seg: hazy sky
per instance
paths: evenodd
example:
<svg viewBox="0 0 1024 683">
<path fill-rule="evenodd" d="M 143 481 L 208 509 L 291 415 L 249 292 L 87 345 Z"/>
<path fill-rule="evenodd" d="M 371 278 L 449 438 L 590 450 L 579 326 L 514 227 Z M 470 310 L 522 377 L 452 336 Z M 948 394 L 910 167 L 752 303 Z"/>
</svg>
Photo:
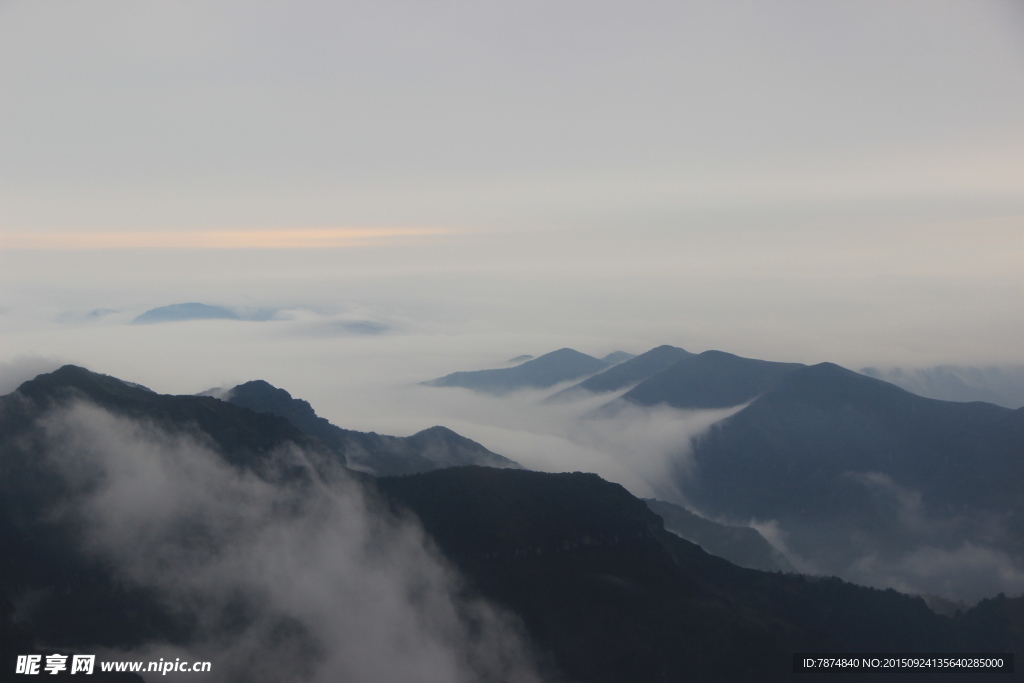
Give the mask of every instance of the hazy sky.
<svg viewBox="0 0 1024 683">
<path fill-rule="evenodd" d="M 72 361 L 179 392 L 268 375 L 317 395 L 311 376 L 403 369 L 388 380 L 418 379 L 569 345 L 594 354 L 672 343 L 698 352 L 712 347 L 764 358 L 847 364 L 1024 363 L 1024 115 L 1024 8 L 1012 1 L 746 2 L 221 2 L 15 1 L 0 1 L 0 360 L 37 356 Z M 188 301 L 293 311 L 285 323 L 213 323 L 142 329 L 125 324 L 147 308 Z M 390 327 L 386 336 L 354 339 L 337 333 L 343 320 L 374 320 Z"/>
</svg>

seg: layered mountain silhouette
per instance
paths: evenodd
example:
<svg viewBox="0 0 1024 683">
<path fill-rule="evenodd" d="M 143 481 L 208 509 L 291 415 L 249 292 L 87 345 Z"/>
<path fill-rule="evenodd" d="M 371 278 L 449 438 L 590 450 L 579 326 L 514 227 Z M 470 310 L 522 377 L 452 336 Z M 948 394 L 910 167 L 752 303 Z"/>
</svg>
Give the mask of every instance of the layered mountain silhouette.
<svg viewBox="0 0 1024 683">
<path fill-rule="evenodd" d="M 983 596 L 1024 589 L 1024 499 L 1020 499 L 1018 482 L 1024 479 L 1024 410 L 1011 410 L 987 403 L 946 402 L 917 396 L 898 387 L 827 363 L 813 366 L 745 358 L 720 351 L 691 354 L 677 347 L 662 346 L 587 378 L 547 400 L 560 401 L 618 391 L 620 396 L 587 417 L 614 417 L 625 407 L 667 406 L 682 410 L 737 409 L 692 444 L 692 457 L 681 444 L 672 483 L 703 516 L 745 527 L 753 520 L 779 525 L 789 554 L 804 567 L 878 585 L 901 585 L 971 604 Z"/>
<path fill-rule="evenodd" d="M 745 358 L 721 351 L 707 351 L 680 360 L 644 380 L 622 396 L 622 400 L 641 406 L 665 405 L 683 409 L 710 409 L 731 407 L 748 402 L 772 387 L 781 379 L 803 365 L 792 363 L 782 363 Z"/>
<path fill-rule="evenodd" d="M 412 474 L 450 466 L 474 464 L 493 467 L 521 467 L 516 462 L 490 451 L 478 443 L 441 426 L 434 426 L 406 438 L 343 429 L 318 416 L 308 402 L 294 398 L 286 391 L 261 380 L 256 380 L 234 387 L 223 396 L 229 403 L 260 413 L 270 414 L 285 418 L 309 436 L 318 439 L 343 457 L 348 468 L 376 475 Z"/>
<path fill-rule="evenodd" d="M 133 319 L 132 324 L 146 324 L 200 320 L 235 320 L 266 321 L 273 318 L 275 311 L 266 309 L 252 309 L 240 311 L 225 307 L 194 302 L 190 303 L 173 304 L 150 309 L 139 315 Z"/>
<path fill-rule="evenodd" d="M 840 580 L 741 568 L 666 530 L 663 519 L 622 487 L 585 473 L 550 474 L 511 468 L 460 466 L 395 477 L 353 476 L 366 495 L 383 497 L 380 514 L 415 515 L 443 554 L 464 577 L 467 591 L 480 595 L 518 616 L 550 679 L 588 682 L 791 680 L 792 652 L 1021 652 L 1024 645 L 1024 598 L 996 597 L 951 617 L 934 614 L 921 598 L 854 585 Z M 70 494 L 40 452 L 53 408 L 82 399 L 122 415 L 200 440 L 232 466 L 275 486 L 295 487 L 310 479 L 309 468 L 339 458 L 334 448 L 280 416 L 209 397 L 159 395 L 71 365 L 23 384 L 18 391 L 0 399 L 0 586 L 14 604 L 26 605 L 23 631 L 52 647 L 125 649 L 152 642 L 189 643 L 196 627 L 180 609 L 126 583 L 76 542 L 77 526 L 54 515 Z M 742 505 L 771 504 L 782 513 L 819 514 L 840 504 L 822 495 L 786 500 L 773 488 L 792 478 L 790 492 L 801 492 L 804 480 L 831 486 L 832 474 L 867 456 L 843 443 L 819 455 L 829 429 L 884 447 L 883 434 L 903 435 L 909 444 L 916 429 L 942 429 L 928 444 L 932 451 L 911 454 L 932 463 L 908 462 L 898 473 L 935 469 L 942 475 L 959 473 L 965 486 L 960 500 L 980 505 L 970 472 L 941 457 L 967 441 L 970 430 L 988 428 L 986 448 L 1019 445 L 1021 412 L 968 403 L 969 416 L 910 394 L 832 365 L 801 367 L 773 385 L 706 439 L 715 450 L 698 450 L 700 475 L 712 484 L 704 504 L 743 509 Z M 269 455 L 293 443 L 317 456 L 295 473 L 268 468 Z M 977 461 L 1008 466 L 1006 479 L 1016 484 L 1020 458 L 976 448 Z M 278 401 L 281 410 L 316 418 L 273 387 L 258 385 L 247 390 Z M 896 455 L 882 448 L 870 463 L 885 464 Z M 930 674 L 928 680 L 965 680 L 960 673 Z M 742 439 L 750 437 L 759 449 L 744 457 Z M 804 477 L 785 472 L 786 457 L 790 466 L 808 467 Z M 736 478 L 737 492 L 722 489 L 726 473 Z"/>
<path fill-rule="evenodd" d="M 627 361 L 635 357 L 636 355 L 620 350 L 609 353 L 600 359 L 613 366 Z"/>
<path fill-rule="evenodd" d="M 138 316 L 132 322 L 136 324 L 145 324 L 193 320 L 203 320 L 220 319 L 237 320 L 241 317 L 234 311 L 227 308 L 199 303 L 185 303 L 183 304 L 173 304 L 148 310 Z"/>
<path fill-rule="evenodd" d="M 376 475 L 413 473 L 456 465 L 474 464 L 496 467 L 521 467 L 517 464 L 444 427 L 435 426 L 408 437 L 399 437 L 342 429 L 318 416 L 308 402 L 292 398 L 288 392 L 263 381 L 253 381 L 233 388 L 223 401 L 210 395 L 190 396 L 171 396 L 158 394 L 145 387 L 69 365 L 25 383 L 18 389 L 18 395 L 29 398 L 44 409 L 75 397 L 84 398 L 102 407 L 124 413 L 130 417 L 144 417 L 161 425 L 188 422 L 194 424 L 214 441 L 231 460 L 238 459 L 237 452 L 266 454 L 284 440 L 304 447 L 327 451 L 351 469 Z"/>
<path fill-rule="evenodd" d="M 693 354 L 677 347 L 663 345 L 628 359 L 550 397 L 552 401 L 568 400 L 589 393 L 614 392 L 637 384 L 666 369 L 680 360 L 691 357 Z"/>
<path fill-rule="evenodd" d="M 719 351 L 709 351 L 670 362 L 673 347 L 660 347 L 589 379 L 555 397 L 590 388 L 594 390 L 628 387 L 629 382 L 606 381 L 630 370 L 630 366 L 658 352 L 666 365 L 590 416 L 613 416 L 624 406 L 669 406 L 680 409 L 742 408 L 693 444 L 693 458 L 680 454 L 674 483 L 693 505 L 709 516 L 745 525 L 752 519 L 777 522 L 785 532 L 789 550 L 816 570 L 868 581 L 922 582 L 922 589 L 969 602 L 1024 582 L 1024 505 L 1018 483 L 1024 474 L 1024 409 L 1011 410 L 988 403 L 950 402 L 924 398 L 887 383 L 827 363 L 813 366 L 748 359 Z"/>
<path fill-rule="evenodd" d="M 1006 553 L 1008 565 L 990 570 L 1007 576 L 1019 570 L 1024 552 L 1024 501 L 1019 492 L 1024 476 L 1024 410 L 1012 410 L 985 403 L 956 403 L 923 398 L 887 383 L 826 363 L 792 370 L 742 410 L 719 423 L 694 444 L 693 468 L 679 473 L 677 482 L 689 501 L 707 513 L 744 522 L 752 518 L 776 520 L 787 531 L 790 550 L 813 561 L 820 570 L 851 575 L 867 556 L 879 564 L 896 560 L 910 549 L 920 547 L 937 567 L 959 556 L 965 564 L 993 552 Z M 958 583 L 929 587 L 952 598 L 975 599 L 987 591 L 982 578 L 973 593 L 964 588 L 973 580 L 961 575 Z M 940 576 L 934 567 L 919 574 Z"/>
<path fill-rule="evenodd" d="M 520 389 L 537 388 L 547 388 L 563 382 L 594 374 L 608 368 L 611 363 L 568 348 L 564 348 L 508 368 L 457 372 L 423 383 L 424 385 L 434 387 L 460 387 L 493 394 L 503 394 Z"/>
<path fill-rule="evenodd" d="M 782 363 L 746 358 L 716 350 L 695 354 L 678 347 L 662 345 L 587 378 L 579 383 L 552 395 L 548 400 L 555 402 L 571 400 L 594 394 L 607 393 L 628 389 L 616 401 L 597 411 L 595 415 L 613 416 L 623 405 L 629 404 L 646 407 L 661 405 L 682 409 L 712 409 L 733 407 L 750 401 L 769 389 L 788 373 L 805 366 L 797 363 Z"/>
</svg>

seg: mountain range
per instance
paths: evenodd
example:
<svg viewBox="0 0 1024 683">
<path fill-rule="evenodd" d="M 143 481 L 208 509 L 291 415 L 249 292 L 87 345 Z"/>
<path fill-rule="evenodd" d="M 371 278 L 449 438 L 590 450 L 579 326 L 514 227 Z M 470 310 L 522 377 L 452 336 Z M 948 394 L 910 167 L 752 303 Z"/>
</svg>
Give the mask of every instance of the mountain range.
<svg viewBox="0 0 1024 683">
<path fill-rule="evenodd" d="M 230 308 L 194 302 L 166 305 L 147 310 L 131 320 L 133 324 L 147 324 L 201 320 L 232 320 L 265 321 L 273 319 L 275 311 L 267 309 L 253 309 L 240 311 Z"/>
<path fill-rule="evenodd" d="M 556 402 L 571 401 L 584 396 L 628 390 L 620 397 L 621 401 L 641 406 L 665 405 L 683 409 L 704 409 L 733 407 L 751 400 L 765 391 L 786 374 L 803 366 L 797 363 L 782 363 L 745 358 L 721 351 L 711 351 L 695 354 L 678 347 L 662 345 L 637 356 L 619 356 L 619 351 L 600 360 L 566 347 L 511 368 L 462 372 L 456 372 L 422 384 L 434 387 L 458 386 L 493 393 L 502 393 L 520 388 L 547 388 L 559 383 L 585 376 L 584 380 L 552 395 L 546 400 Z M 608 362 L 613 358 L 623 358 L 614 364 Z M 614 406 L 609 406 L 606 415 L 614 412 Z"/>
<path fill-rule="evenodd" d="M 151 642 L 189 643 L 198 633 L 186 615 L 118 577 L 76 543 L 77 526 L 54 516 L 76 493 L 50 471 L 40 450 L 55 410 L 77 401 L 207 443 L 223 462 L 277 486 L 305 486 L 309 464 L 343 462 L 366 440 L 351 477 L 370 497 L 382 500 L 381 515 L 414 515 L 443 556 L 464 576 L 469 591 L 517 615 L 548 681 L 790 680 L 793 651 L 1020 651 L 1024 641 L 1024 599 L 998 596 L 951 615 L 936 614 L 922 598 L 821 578 L 739 566 L 789 569 L 784 560 L 748 527 L 730 529 L 669 503 L 636 499 L 622 487 L 592 474 L 530 472 L 499 459 L 505 467 L 449 466 L 461 459 L 501 457 L 452 432 L 429 430 L 405 439 L 343 430 L 316 416 L 309 404 L 263 382 L 249 382 L 216 397 L 163 395 L 118 379 L 69 366 L 27 382 L 0 400 L 0 589 L 17 608 L 0 628 L 23 647 L 128 648 Z M 968 509 L 1015 510 L 1023 411 L 927 399 L 829 364 L 782 369 L 726 354 L 697 354 L 681 361 L 707 356 L 692 377 L 719 363 L 731 368 L 729 396 L 760 387 L 762 392 L 696 444 L 697 477 L 685 490 L 700 507 L 736 517 L 768 509 L 783 522 L 817 520 L 847 543 L 873 528 L 864 524 L 864 480 L 848 472 L 877 473 L 920 486 L 924 504 L 947 499 L 958 516 Z M 300 447 L 312 460 L 297 469 L 274 467 L 272 456 L 291 444 Z M 373 451 L 393 467 L 430 469 L 398 476 L 368 476 Z M 714 403 L 722 394 L 717 388 L 707 397 L 690 385 L 683 394 L 692 404 Z M 956 456 L 971 445 L 971 468 Z M 995 483 L 988 474 L 996 468 L 1009 474 Z"/>
<path fill-rule="evenodd" d="M 635 385 L 664 370 L 678 361 L 694 355 L 680 348 L 667 345 L 662 345 L 640 355 L 625 359 L 620 363 L 572 386 L 554 394 L 548 400 L 555 401 L 571 400 L 587 393 L 597 393 L 612 392 Z"/>
<path fill-rule="evenodd" d="M 683 513 L 635 498 L 622 487 L 586 473 L 555 474 L 471 465 L 380 478 L 354 471 L 350 477 L 369 497 L 382 500 L 378 515 L 415 516 L 441 554 L 464 576 L 467 590 L 516 615 L 548 681 L 791 680 L 792 652 L 1014 652 L 1024 646 L 1024 598 L 993 597 L 951 617 L 935 614 L 921 598 L 859 586 L 837 579 L 741 568 L 666 530 L 694 523 Z M 347 430 L 329 429 L 306 404 L 265 383 L 242 384 L 223 401 L 209 396 L 167 396 L 71 365 L 28 382 L 0 401 L 0 588 L 18 607 L 19 631 L 48 646 L 69 648 L 132 647 L 154 641 L 189 645 L 198 628 L 185 613 L 122 579 L 75 542 L 78 526 L 55 515 L 76 494 L 49 469 L 43 449 L 55 409 L 83 401 L 173 434 L 188 434 L 214 451 L 226 464 L 275 487 L 309 487 L 310 469 L 346 461 Z M 855 478 L 844 474 L 872 446 L 872 467 L 900 464 L 892 476 L 934 472 L 919 483 L 925 491 L 951 494 L 942 477 L 960 475 L 962 504 L 985 505 L 984 487 L 975 486 L 954 455 L 972 433 L 979 461 L 1004 467 L 1020 467 L 1009 451 L 1021 443 L 1018 411 L 968 403 L 969 414 L 831 365 L 800 366 L 779 377 L 776 365 L 734 363 L 752 376 L 733 376 L 731 396 L 758 385 L 764 391 L 704 439 L 696 452 L 706 507 L 728 511 L 768 505 L 780 512 L 821 517 L 856 500 L 830 500 L 830 487 Z M 300 467 L 281 466 L 273 456 L 296 445 L 310 456 Z M 919 443 L 923 430 L 938 430 L 924 451 L 899 457 L 896 448 Z M 1009 468 L 1002 489 L 990 501 L 995 508 L 1021 479 Z M 816 457 L 835 430 L 851 439 Z M 755 555 L 756 539 L 740 531 L 736 543 Z M 687 401 L 719 400 L 713 387 L 708 398 L 691 389 Z M 957 675 L 932 674 L 928 680 L 965 680 Z M 777 494 L 781 483 L 805 499 Z M 257 413 L 233 400 L 263 407 Z M 988 430 L 979 443 L 976 429 Z M 804 469 L 795 477 L 786 467 Z"/>
<path fill-rule="evenodd" d="M 260 413 L 276 415 L 287 419 L 307 435 L 318 439 L 337 453 L 348 468 L 379 476 L 416 473 L 444 467 L 473 464 L 494 467 L 521 467 L 517 463 L 490 451 L 478 443 L 440 426 L 431 427 L 408 437 L 397 437 L 343 429 L 318 416 L 308 402 L 293 398 L 287 391 L 277 388 L 262 380 L 255 380 L 235 387 L 224 394 L 224 399 L 230 403 Z"/>
<path fill-rule="evenodd" d="M 547 401 L 568 401 L 607 394 L 611 402 L 587 414 L 592 418 L 613 417 L 625 406 L 645 407 L 664 406 L 687 411 L 734 407 L 738 410 L 680 449 L 669 465 L 672 482 L 691 508 L 706 517 L 741 526 L 763 522 L 781 531 L 776 540 L 805 570 L 839 575 L 874 585 L 897 585 L 968 602 L 1003 590 L 1024 591 L 1024 503 L 1018 483 L 1024 479 L 1024 409 L 1013 410 L 988 403 L 943 401 L 919 396 L 894 385 L 826 362 L 812 366 L 745 358 L 717 350 L 694 354 L 673 346 L 659 346 L 552 395 Z"/>
<path fill-rule="evenodd" d="M 692 466 L 677 471 L 676 482 L 692 504 L 710 515 L 736 520 L 773 520 L 786 530 L 790 551 L 813 561 L 819 570 L 854 577 L 866 558 L 880 565 L 904 563 L 916 554 L 920 567 L 904 567 L 926 581 L 930 575 L 938 582 L 925 586 L 929 591 L 969 601 L 994 590 L 985 582 L 1007 579 L 1019 572 L 1024 554 L 1024 505 L 1019 486 L 1024 477 L 1024 410 L 1011 410 L 990 404 L 946 402 L 917 396 L 890 384 L 826 363 L 793 370 L 737 413 L 719 423 L 693 444 Z M 976 587 L 968 590 L 942 573 L 942 564 L 958 563 L 982 571 Z"/>
<path fill-rule="evenodd" d="M 545 389 L 560 383 L 595 374 L 629 358 L 630 354 L 618 351 L 599 359 L 568 348 L 563 348 L 526 361 L 513 367 L 471 371 L 461 371 L 421 383 L 432 387 L 460 387 L 493 394 L 502 394 L 521 389 Z"/>
<path fill-rule="evenodd" d="M 195 320 L 204 320 L 217 319 L 238 320 L 242 318 L 233 310 L 219 306 L 215 306 L 199 303 L 184 303 L 167 305 L 147 310 L 133 319 L 133 324 L 146 324 Z"/>
</svg>

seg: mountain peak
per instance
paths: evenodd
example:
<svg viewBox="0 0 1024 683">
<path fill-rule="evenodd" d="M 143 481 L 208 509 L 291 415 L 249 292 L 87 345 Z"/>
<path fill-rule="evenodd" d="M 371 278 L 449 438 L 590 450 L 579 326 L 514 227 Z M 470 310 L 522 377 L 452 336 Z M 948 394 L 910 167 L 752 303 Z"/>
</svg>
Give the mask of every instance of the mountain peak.
<svg viewBox="0 0 1024 683">
<path fill-rule="evenodd" d="M 294 399 L 288 391 L 274 386 L 264 380 L 253 380 L 234 387 L 228 393 L 228 400 L 234 404 L 256 410 L 253 406 L 258 405 L 262 410 L 272 406 L 278 408 L 288 407 L 289 411 L 300 410 L 305 413 L 316 415 L 310 404 L 300 399 Z M 262 412 L 271 412 L 266 410 Z"/>
<path fill-rule="evenodd" d="M 632 356 L 593 376 L 588 378 L 576 385 L 558 393 L 550 398 L 556 401 L 569 399 L 583 391 L 595 393 L 616 391 L 634 385 L 663 370 L 678 361 L 694 355 L 682 349 L 668 345 L 662 345 L 637 356 Z"/>
<path fill-rule="evenodd" d="M 645 406 L 664 404 L 683 409 L 725 408 L 742 404 L 755 398 L 773 386 L 782 378 L 805 365 L 797 363 L 783 363 L 746 358 L 722 351 L 711 350 L 695 355 L 690 354 L 643 381 L 623 396 L 626 401 Z"/>
<path fill-rule="evenodd" d="M 487 466 L 519 468 L 518 464 L 499 455 L 443 426 L 434 426 L 407 437 L 397 437 L 344 429 L 319 416 L 307 401 L 293 397 L 286 390 L 275 387 L 264 380 L 254 380 L 234 387 L 226 395 L 226 401 L 257 413 L 272 414 L 286 419 L 307 435 L 320 440 L 342 457 L 349 468 L 376 475 L 394 475 L 415 473 L 455 465 L 478 464 Z"/>
<path fill-rule="evenodd" d="M 610 353 L 600 359 L 611 365 L 614 365 L 622 363 L 636 357 L 636 355 L 623 351 L 619 350 Z"/>
<path fill-rule="evenodd" d="M 176 322 L 192 320 L 213 320 L 218 319 L 237 320 L 241 317 L 234 311 L 227 308 L 195 302 L 190 303 L 172 304 L 151 309 L 146 311 L 135 318 L 132 324 L 145 324 L 165 322 Z"/>
<path fill-rule="evenodd" d="M 49 373 L 41 374 L 23 383 L 18 387 L 17 392 L 34 400 L 47 402 L 68 391 L 76 391 L 95 399 L 103 396 L 112 397 L 126 397 L 135 393 L 155 395 L 150 389 L 141 385 L 124 381 L 112 376 L 96 373 L 78 365 L 67 364 Z"/>
<path fill-rule="evenodd" d="M 438 387 L 461 387 L 493 394 L 501 394 L 520 389 L 535 388 L 547 388 L 563 382 L 594 374 L 608 367 L 607 362 L 566 347 L 546 354 L 513 367 L 472 371 L 457 372 L 422 383 L 427 386 Z"/>
</svg>

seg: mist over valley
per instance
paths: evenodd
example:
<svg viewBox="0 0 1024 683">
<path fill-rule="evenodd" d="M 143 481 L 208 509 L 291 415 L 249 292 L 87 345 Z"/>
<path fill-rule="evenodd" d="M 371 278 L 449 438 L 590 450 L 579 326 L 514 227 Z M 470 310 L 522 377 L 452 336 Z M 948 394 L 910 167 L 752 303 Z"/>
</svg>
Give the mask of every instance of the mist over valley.
<svg viewBox="0 0 1024 683">
<path fill-rule="evenodd" d="M 984 599 L 974 607 L 956 599 L 983 590 L 976 575 L 954 566 L 941 580 L 952 593 L 942 600 L 860 587 L 836 578 L 797 574 L 778 537 L 799 537 L 776 521 L 770 533 L 700 517 L 679 504 L 635 498 L 627 489 L 593 474 L 534 472 L 440 426 L 403 438 L 344 430 L 316 416 L 310 405 L 260 380 L 198 396 L 173 396 L 71 365 L 24 383 L 0 403 L 4 481 L 3 540 L 16 563 L 7 564 L 2 579 L 24 629 L 53 646 L 98 649 L 129 660 L 176 655 L 218 661 L 218 678 L 260 680 L 306 679 L 411 680 L 618 680 L 658 669 L 705 678 L 742 678 L 790 649 L 1013 648 L 1010 631 L 996 637 L 1023 598 Z M 636 407 L 692 430 L 662 443 L 663 476 L 684 473 L 679 490 L 693 490 L 686 477 L 700 476 L 700 443 L 756 405 L 759 398 L 697 427 L 686 411 Z M 633 656 L 629 639 L 646 633 L 668 639 L 641 660 Z M 761 651 L 738 663 L 731 650 L 753 638 Z M 576 416 L 576 421 L 623 424 L 622 411 L 614 417 Z M 809 561 L 833 562 L 834 547 L 823 545 Z M 530 405 L 546 410 L 552 405 L 530 391 Z M 547 454 L 546 469 L 557 470 L 558 449 Z M 633 472 L 655 479 L 649 463 Z M 652 417 L 633 436 L 652 432 Z M 835 521 L 819 519 L 821 537 Z M 587 443 L 570 429 L 562 438 Z"/>
</svg>

